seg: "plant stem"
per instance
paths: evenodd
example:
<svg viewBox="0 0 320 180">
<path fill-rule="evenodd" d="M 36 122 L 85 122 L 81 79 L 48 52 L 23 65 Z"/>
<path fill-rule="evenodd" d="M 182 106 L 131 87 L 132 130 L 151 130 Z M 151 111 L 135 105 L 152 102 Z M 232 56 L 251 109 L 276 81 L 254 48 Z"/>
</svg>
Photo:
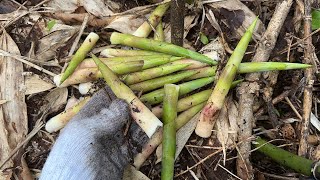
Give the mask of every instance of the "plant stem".
<svg viewBox="0 0 320 180">
<path fill-rule="evenodd" d="M 165 94 L 164 100 L 164 104 L 163 121 L 164 124 L 163 129 L 163 143 L 162 160 L 161 179 L 166 180 L 173 179 L 174 171 L 175 152 L 176 150 L 176 135 L 175 120 L 177 116 L 177 104 L 179 93 L 179 86 L 171 84 L 167 84 L 164 86 Z"/>
<path fill-rule="evenodd" d="M 162 126 L 162 122 L 139 100 L 132 91 L 132 90 L 123 83 L 120 80 L 101 60 L 94 55 L 92 54 L 91 56 L 99 68 L 106 82 L 110 87 L 114 93 L 118 98 L 123 99 L 128 103 L 130 108 L 132 117 L 136 122 L 144 131 L 148 136 L 149 137 L 150 137 L 156 132 L 158 128 Z"/>
<path fill-rule="evenodd" d="M 179 46 L 178 46 L 168 43 L 145 38 L 136 37 L 128 34 L 124 34 L 115 32 L 113 32 L 110 38 L 111 44 L 118 44 L 125 45 L 138 48 L 145 50 L 147 50 L 159 52 L 176 56 L 189 58 L 202 62 L 213 65 L 217 64 L 217 62 L 208 57 L 197 52 L 192 51 Z"/>
<path fill-rule="evenodd" d="M 120 64 L 124 65 L 130 62 L 134 61 L 138 61 L 143 60 L 144 62 L 142 69 L 146 69 L 161 65 L 181 59 L 181 57 L 176 57 L 169 55 L 154 55 L 150 56 L 137 56 L 121 57 L 105 58 L 101 58 L 101 61 L 105 64 L 109 65 Z M 93 60 L 91 59 L 85 59 L 78 67 L 78 68 L 82 68 L 97 67 Z"/>
<path fill-rule="evenodd" d="M 80 47 L 72 58 L 66 70 L 65 71 L 62 76 L 59 84 L 62 84 L 74 71 L 77 67 L 85 58 L 87 54 L 93 47 L 96 43 L 98 41 L 99 37 L 98 35 L 92 32 L 86 37 L 86 38 L 82 45 Z"/>
<path fill-rule="evenodd" d="M 145 81 L 135 84 L 129 86 L 132 90 L 146 92 L 162 87 L 166 84 L 179 82 L 180 81 L 195 74 L 197 72 L 189 71 L 185 71 L 183 72 L 171 75 L 161 77 Z"/>
<path fill-rule="evenodd" d="M 195 130 L 196 134 L 201 137 L 206 138 L 210 137 L 214 125 L 219 112 L 223 105 L 230 88 L 233 80 L 237 72 L 239 66 L 245 53 L 247 47 L 251 39 L 256 23 L 258 19 L 256 19 L 250 26 L 246 32 L 241 39 L 227 63 L 209 99 L 206 105 L 201 112 L 200 115 L 199 121 Z"/>
<path fill-rule="evenodd" d="M 246 63 L 241 63 L 239 66 L 238 73 L 251 73 L 267 71 L 282 70 L 300 69 L 304 69 L 312 67 L 313 66 L 308 64 L 294 63 L 275 62 L 250 62 Z"/>
<path fill-rule="evenodd" d="M 159 23 L 156 28 L 156 32 L 154 34 L 154 40 L 163 41 L 165 41 L 165 37 L 162 23 L 162 20 L 160 20 Z"/>
<path fill-rule="evenodd" d="M 214 77 L 206 77 L 208 78 L 204 78 L 191 81 L 180 84 L 179 85 L 180 89 L 179 94 L 179 96 L 181 96 L 193 91 L 194 90 L 202 87 L 213 82 L 214 81 Z M 152 105 L 160 103 L 163 101 L 164 93 L 164 89 L 159 89 L 146 94 L 145 94 L 140 97 L 140 100 L 145 103 Z"/>
<path fill-rule="evenodd" d="M 86 97 L 74 106 L 53 117 L 46 123 L 45 128 L 49 133 L 56 132 L 63 128 L 82 108 L 90 99 L 90 97 Z"/>
<path fill-rule="evenodd" d="M 160 66 L 148 69 L 142 71 L 136 72 L 122 76 L 122 78 L 127 85 L 131 85 L 137 83 L 155 78 L 170 74 L 177 71 L 181 70 L 190 65 L 188 64 L 180 64 L 172 65 L 171 63 Z"/>
<path fill-rule="evenodd" d="M 135 56 L 139 56 L 156 55 L 164 55 L 166 54 L 151 51 L 139 50 L 130 50 L 118 49 L 108 48 L 104 50 L 100 53 L 101 56 L 110 57 L 122 57 Z"/>
<path fill-rule="evenodd" d="M 271 144 L 259 137 L 252 144 L 256 147 L 258 151 L 264 154 L 269 157 L 273 160 L 281 165 L 288 167 L 294 170 L 299 173 L 309 176 L 313 175 L 312 174 L 312 170 L 311 172 L 313 161 L 294 154 L 280 148 Z M 319 169 L 315 170 L 319 172 Z"/>
<path fill-rule="evenodd" d="M 212 91 L 210 88 L 209 90 L 205 90 L 191 95 L 184 98 L 178 100 L 177 107 L 177 112 L 181 112 L 193 107 L 206 101 L 207 101 L 210 96 L 212 92 Z M 162 115 L 163 111 L 163 106 L 161 105 L 159 105 L 152 108 L 153 115 L 154 113 L 159 119 Z"/>
<path fill-rule="evenodd" d="M 152 31 L 152 27 L 156 27 L 160 21 L 162 17 L 165 13 L 169 7 L 170 6 L 170 2 L 169 2 L 162 4 L 158 6 L 157 7 L 151 14 L 148 19 L 148 21 L 143 23 L 133 34 L 134 36 L 141 37 L 148 37 L 151 31 Z"/>
<path fill-rule="evenodd" d="M 72 75 L 61 84 L 58 86 L 62 75 L 58 75 L 54 77 L 54 81 L 58 87 L 66 87 L 70 85 L 77 84 L 94 81 L 102 77 L 102 75 L 98 69 L 99 68 L 85 68 L 81 69 L 76 69 Z M 115 73 L 118 74 L 125 74 L 142 70 L 143 65 L 144 61 L 134 61 L 130 62 L 127 62 L 125 65 L 124 63 L 120 64 L 111 64 L 107 66 Z"/>
</svg>

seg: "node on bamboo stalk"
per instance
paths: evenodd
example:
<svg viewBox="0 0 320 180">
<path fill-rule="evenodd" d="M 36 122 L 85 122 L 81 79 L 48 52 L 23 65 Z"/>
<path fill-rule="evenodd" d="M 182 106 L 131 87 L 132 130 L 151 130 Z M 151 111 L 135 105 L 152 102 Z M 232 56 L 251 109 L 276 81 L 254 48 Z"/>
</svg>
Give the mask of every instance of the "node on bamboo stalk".
<svg viewBox="0 0 320 180">
<path fill-rule="evenodd" d="M 92 54 L 91 56 L 97 65 L 106 82 L 111 89 L 118 98 L 125 100 L 128 104 L 129 105 L 132 117 L 147 135 L 149 137 L 151 137 L 158 129 L 158 128 L 162 126 L 162 122 L 146 107 L 132 91 L 132 90 L 123 83 L 121 81 L 110 69 L 107 65 L 106 65 L 98 58 L 94 55 Z"/>
<path fill-rule="evenodd" d="M 74 71 L 77 67 L 85 58 L 88 52 L 90 52 L 93 47 L 96 43 L 98 41 L 99 37 L 96 33 L 91 32 L 86 38 L 83 43 L 72 58 L 69 64 L 64 73 L 63 73 L 59 84 L 62 84 Z"/>
<path fill-rule="evenodd" d="M 239 42 L 231 56 L 228 61 L 222 73 L 219 78 L 215 87 L 206 105 L 203 109 L 200 114 L 199 120 L 195 130 L 196 134 L 201 137 L 206 138 L 210 137 L 213 128 L 220 109 L 221 109 L 223 105 L 232 83 L 233 79 L 234 79 L 247 47 L 251 39 L 258 18 L 257 17 L 253 23 L 250 26 Z"/>
</svg>

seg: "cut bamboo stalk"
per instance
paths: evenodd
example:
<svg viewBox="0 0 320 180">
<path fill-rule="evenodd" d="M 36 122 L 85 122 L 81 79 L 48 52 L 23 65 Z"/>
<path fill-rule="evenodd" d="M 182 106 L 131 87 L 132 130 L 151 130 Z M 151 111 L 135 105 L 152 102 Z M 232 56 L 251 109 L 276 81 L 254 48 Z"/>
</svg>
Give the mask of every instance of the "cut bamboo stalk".
<svg viewBox="0 0 320 180">
<path fill-rule="evenodd" d="M 82 69 L 78 69 L 67 79 L 61 84 L 59 85 L 60 80 L 61 82 L 61 74 L 54 77 L 54 81 L 57 86 L 60 87 L 66 87 L 70 85 L 78 84 L 83 83 L 94 81 L 100 78 L 102 78 L 102 75 L 98 69 L 99 68 L 84 68 Z M 143 65 L 144 61 L 133 61 L 123 65 L 109 65 L 113 72 L 117 74 L 125 74 L 142 70 Z"/>
<path fill-rule="evenodd" d="M 172 75 L 165 76 L 149 80 L 145 81 L 135 84 L 129 86 L 132 90 L 137 91 L 147 92 L 164 86 L 165 84 L 176 83 L 182 80 L 195 74 L 197 73 L 189 69 L 189 71 L 186 71 Z"/>
<path fill-rule="evenodd" d="M 186 70 L 188 70 L 201 68 L 209 66 L 207 63 L 200 62 L 195 60 L 189 59 L 180 59 L 182 60 L 178 60 L 171 63 L 176 64 L 192 64 L 185 69 Z"/>
<path fill-rule="evenodd" d="M 202 62 L 213 65 L 217 64 L 217 62 L 208 57 L 197 52 L 186 49 L 182 47 L 178 46 L 168 43 L 145 38 L 136 37 L 128 34 L 123 34 L 115 32 L 113 32 L 110 38 L 111 44 L 119 44 L 138 48 L 140 49 L 154 51 L 172 55 L 176 56 L 189 58 Z"/>
<path fill-rule="evenodd" d="M 304 69 L 312 67 L 313 66 L 308 64 L 294 63 L 275 62 L 250 62 L 246 63 L 241 63 L 239 66 L 238 73 L 250 73 L 267 71 L 284 70 L 300 69 Z"/>
<path fill-rule="evenodd" d="M 159 55 L 164 55 L 166 54 L 151 51 L 139 50 L 130 50 L 118 49 L 108 48 L 104 50 L 100 53 L 101 56 L 108 57 L 120 57 L 137 56 L 142 56 Z"/>
<path fill-rule="evenodd" d="M 165 36 L 162 23 L 162 20 L 160 20 L 159 23 L 156 28 L 156 32 L 154 34 L 154 40 L 163 41 L 165 41 Z"/>
<path fill-rule="evenodd" d="M 62 84 L 74 71 L 77 67 L 85 58 L 88 52 L 90 52 L 93 47 L 96 43 L 98 41 L 99 37 L 96 33 L 91 32 L 86 38 L 83 43 L 72 58 L 68 66 L 62 76 L 59 84 Z"/>
<path fill-rule="evenodd" d="M 63 128 L 82 108 L 90 99 L 90 97 L 86 97 L 74 106 L 53 117 L 46 123 L 45 128 L 49 133 L 56 132 Z"/>
<path fill-rule="evenodd" d="M 223 71 L 206 105 L 201 112 L 199 120 L 197 126 L 195 130 L 196 134 L 201 137 L 206 138 L 210 137 L 213 128 L 217 117 L 219 113 L 218 113 L 224 104 L 225 98 L 227 95 L 231 86 L 233 80 L 237 72 L 239 66 L 245 53 L 247 47 L 251 39 L 251 37 L 257 21 L 257 17 L 254 22 L 250 26 L 246 32 L 241 39 L 228 61 L 226 66 Z"/>
<path fill-rule="evenodd" d="M 212 91 L 210 88 L 209 90 L 205 90 L 191 95 L 184 98 L 178 100 L 177 107 L 177 112 L 181 112 L 191 108 L 208 100 L 212 92 Z M 152 108 L 153 115 L 154 113 L 158 118 L 162 117 L 163 109 L 163 105 L 159 105 Z"/>
<path fill-rule="evenodd" d="M 163 109 L 163 134 L 162 159 L 161 178 L 166 180 L 173 179 L 174 173 L 174 163 L 175 159 L 176 143 L 176 133 L 175 120 L 177 117 L 177 104 L 179 93 L 179 86 L 172 84 L 166 84 L 164 87 L 165 93 Z"/>
<path fill-rule="evenodd" d="M 179 96 L 181 96 L 193 91 L 194 90 L 200 88 L 213 82 L 214 81 L 214 77 L 206 77 L 208 78 L 203 78 L 179 84 L 180 89 L 179 94 Z M 162 88 L 143 95 L 140 98 L 141 101 L 149 104 L 152 105 L 160 103 L 163 101 L 164 93 L 164 89 Z"/>
<path fill-rule="evenodd" d="M 127 102 L 130 108 L 131 113 L 132 117 L 147 135 L 149 137 L 151 137 L 158 129 L 158 128 L 162 126 L 162 122 L 139 100 L 129 87 L 128 87 L 123 83 L 121 81 L 101 60 L 94 55 L 92 54 L 91 56 L 99 68 L 106 82 L 111 89 L 118 98 L 123 99 Z"/>
<path fill-rule="evenodd" d="M 146 69 L 161 65 L 171 62 L 176 61 L 181 59 L 181 57 L 176 57 L 169 55 L 160 55 L 162 56 L 157 55 L 154 55 L 150 56 L 139 56 L 123 57 L 103 58 L 101 60 L 104 64 L 111 65 L 120 64 L 125 65 L 130 62 L 135 61 L 139 61 L 143 60 L 144 62 L 142 69 Z M 86 59 L 80 64 L 79 64 L 78 68 L 82 69 L 83 68 L 90 68 L 97 67 L 93 60 L 91 59 Z"/>
<path fill-rule="evenodd" d="M 141 37 L 148 37 L 152 30 L 152 26 L 153 27 L 155 28 L 161 20 L 162 17 L 170 6 L 170 2 L 168 2 L 157 6 L 156 8 L 151 14 L 148 19 L 148 21 L 144 22 L 133 34 L 134 36 Z"/>
<path fill-rule="evenodd" d="M 216 72 L 216 66 L 211 66 L 213 67 L 205 67 L 197 69 L 195 69 L 193 70 L 198 72 L 195 75 L 191 76 L 188 78 L 185 79 L 188 80 L 188 81 L 197 79 L 202 78 L 215 76 Z"/>
<path fill-rule="evenodd" d="M 127 85 L 131 85 L 137 83 L 155 78 L 170 74 L 177 71 L 181 70 L 189 66 L 189 64 L 178 64 L 174 65 L 171 63 L 148 69 L 142 71 L 136 72 L 122 76 L 121 78 Z"/>
<path fill-rule="evenodd" d="M 258 151 L 266 155 L 279 164 L 290 168 L 294 170 L 299 173 L 303 174 L 307 176 L 311 176 L 313 171 L 317 171 L 313 173 L 317 174 L 320 173 L 320 172 L 319 168 L 315 169 L 312 168 L 314 163 L 313 161 L 300 156 L 294 155 L 296 154 L 291 153 L 271 144 L 259 137 L 252 144 L 256 147 Z"/>
<path fill-rule="evenodd" d="M 162 129 L 159 129 L 149 140 L 144 146 L 141 152 L 136 155 L 134 159 L 134 165 L 137 169 L 141 169 L 140 168 L 146 160 L 162 142 Z M 188 122 L 204 107 L 205 103 L 202 103 L 189 109 L 179 114 L 175 121 L 176 131 L 182 127 Z"/>
</svg>

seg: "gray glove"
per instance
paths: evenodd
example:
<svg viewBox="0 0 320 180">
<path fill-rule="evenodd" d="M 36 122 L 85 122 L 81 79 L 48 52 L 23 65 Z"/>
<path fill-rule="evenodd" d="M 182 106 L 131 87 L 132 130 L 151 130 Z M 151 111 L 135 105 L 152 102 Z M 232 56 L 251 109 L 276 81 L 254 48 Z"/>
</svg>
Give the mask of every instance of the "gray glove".
<svg viewBox="0 0 320 180">
<path fill-rule="evenodd" d="M 124 141 L 122 127 L 129 118 L 129 113 L 127 104 L 122 100 L 116 99 L 113 93 L 108 89 L 102 89 L 94 95 L 90 101 L 85 106 L 67 125 L 62 131 L 52 149 L 41 173 L 40 180 L 96 180 L 109 179 L 113 180 L 122 179 L 123 169 L 129 160 L 129 156 L 127 144 Z"/>
</svg>

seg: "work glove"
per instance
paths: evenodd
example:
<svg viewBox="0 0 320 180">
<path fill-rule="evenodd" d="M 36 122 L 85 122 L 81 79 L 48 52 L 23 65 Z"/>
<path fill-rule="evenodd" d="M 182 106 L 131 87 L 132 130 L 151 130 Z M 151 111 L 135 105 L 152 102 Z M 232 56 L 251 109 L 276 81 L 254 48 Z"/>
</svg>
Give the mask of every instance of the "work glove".
<svg viewBox="0 0 320 180">
<path fill-rule="evenodd" d="M 97 92 L 83 108 L 66 126 L 60 133 L 48 157 L 41 173 L 40 180 L 104 180 L 108 179 L 113 180 L 122 179 L 123 170 L 129 161 L 128 143 L 124 142 L 123 128 L 125 124 L 129 119 L 129 112 L 127 103 L 123 100 L 117 99 L 110 89 L 106 87 Z"/>
</svg>

